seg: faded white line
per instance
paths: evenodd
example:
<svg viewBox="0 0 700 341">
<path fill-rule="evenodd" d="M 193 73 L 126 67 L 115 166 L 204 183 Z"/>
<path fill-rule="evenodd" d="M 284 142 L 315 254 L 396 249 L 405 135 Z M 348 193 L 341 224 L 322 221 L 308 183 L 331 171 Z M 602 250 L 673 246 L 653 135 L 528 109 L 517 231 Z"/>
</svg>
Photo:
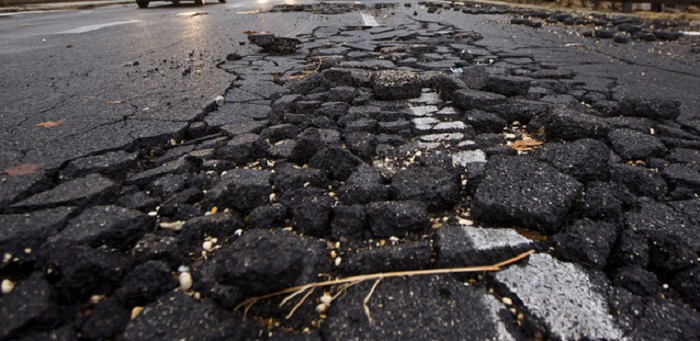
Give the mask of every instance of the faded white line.
<svg viewBox="0 0 700 341">
<path fill-rule="evenodd" d="M 190 16 L 205 15 L 209 13 L 205 11 L 193 11 L 191 12 L 186 12 L 178 13 L 177 16 Z"/>
<path fill-rule="evenodd" d="M 77 28 L 56 33 L 59 34 L 75 34 L 84 33 L 101 29 L 107 27 L 119 25 L 129 24 L 141 22 L 141 20 L 131 20 L 127 21 L 121 21 L 102 24 L 84 26 Z"/>
<path fill-rule="evenodd" d="M 361 13 L 363 20 L 365 26 L 380 26 L 379 24 L 372 15 L 365 13 Z"/>
</svg>

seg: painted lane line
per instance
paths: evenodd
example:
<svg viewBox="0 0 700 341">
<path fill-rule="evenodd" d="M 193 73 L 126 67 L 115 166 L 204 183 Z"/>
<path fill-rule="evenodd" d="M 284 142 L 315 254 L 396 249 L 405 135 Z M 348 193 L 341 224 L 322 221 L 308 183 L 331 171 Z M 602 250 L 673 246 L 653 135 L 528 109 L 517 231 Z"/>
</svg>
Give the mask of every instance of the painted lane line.
<svg viewBox="0 0 700 341">
<path fill-rule="evenodd" d="M 363 21 L 365 26 L 380 26 L 379 24 L 372 15 L 365 13 L 361 13 Z"/>
<path fill-rule="evenodd" d="M 56 33 L 58 34 L 76 34 L 89 32 L 112 26 L 136 23 L 141 22 L 141 20 L 131 20 L 127 21 L 122 21 L 100 24 L 84 26 L 69 30 Z"/>
</svg>

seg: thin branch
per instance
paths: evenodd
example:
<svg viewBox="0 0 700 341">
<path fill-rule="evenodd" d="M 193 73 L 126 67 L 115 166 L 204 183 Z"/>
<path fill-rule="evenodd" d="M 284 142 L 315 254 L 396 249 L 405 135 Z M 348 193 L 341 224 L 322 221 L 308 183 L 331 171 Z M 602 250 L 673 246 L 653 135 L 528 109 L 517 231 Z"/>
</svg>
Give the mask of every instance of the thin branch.
<svg viewBox="0 0 700 341">
<path fill-rule="evenodd" d="M 530 250 L 517 256 L 493 265 L 453 268 L 434 269 L 406 271 L 360 275 L 313 283 L 292 287 L 276 292 L 260 296 L 249 298 L 234 308 L 234 312 L 244 306 L 244 318 L 248 311 L 257 301 L 282 295 L 293 293 L 292 297 L 310 288 L 322 287 L 336 285 L 345 284 L 346 288 L 355 284 L 369 280 L 376 280 L 382 278 L 401 277 L 406 276 L 427 275 L 457 273 L 484 272 L 493 272 L 501 270 L 505 266 L 515 263 L 535 253 L 535 250 Z"/>
<path fill-rule="evenodd" d="M 374 292 L 377 286 L 382 279 L 382 277 L 379 277 L 375 282 L 372 287 L 370 291 L 363 301 L 363 308 L 366 315 L 368 319 L 369 324 L 372 325 L 375 323 L 371 317 L 369 308 L 367 304 L 368 304 L 369 300 Z"/>
<path fill-rule="evenodd" d="M 290 313 L 284 318 L 289 319 L 293 316 L 294 313 L 305 301 L 315 290 L 315 287 L 312 287 L 302 298 L 293 308 L 290 312 Z"/>
</svg>

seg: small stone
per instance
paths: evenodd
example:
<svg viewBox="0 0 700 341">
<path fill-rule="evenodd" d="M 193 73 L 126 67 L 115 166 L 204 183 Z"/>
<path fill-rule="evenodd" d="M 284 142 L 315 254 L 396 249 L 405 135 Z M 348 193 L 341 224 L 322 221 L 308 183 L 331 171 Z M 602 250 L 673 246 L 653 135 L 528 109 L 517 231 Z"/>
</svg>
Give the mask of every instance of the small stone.
<svg viewBox="0 0 700 341">
<path fill-rule="evenodd" d="M 212 241 L 205 241 L 202 246 L 202 247 L 205 251 L 210 252 L 213 250 L 213 245 Z"/>
<path fill-rule="evenodd" d="M 15 286 L 15 283 L 8 279 L 4 279 L 2 282 L 1 287 L 1 291 L 3 295 L 6 295 L 12 292 Z"/>
<path fill-rule="evenodd" d="M 319 313 L 323 313 L 328 309 L 328 305 L 322 303 L 318 305 L 317 305 L 315 310 Z"/>
<path fill-rule="evenodd" d="M 132 321 L 134 319 L 143 311 L 144 307 L 140 306 L 137 306 L 133 308 L 131 312 L 131 317 Z"/>
<path fill-rule="evenodd" d="M 178 231 L 182 230 L 183 227 L 185 223 L 185 221 L 176 221 L 172 222 L 164 222 L 160 223 L 160 227 L 167 230 Z"/>
<path fill-rule="evenodd" d="M 502 302 L 506 305 L 512 305 L 512 303 L 513 303 L 511 298 L 507 297 L 503 297 L 502 300 Z"/>
<path fill-rule="evenodd" d="M 193 281 L 190 273 L 188 272 L 182 272 L 179 276 L 180 287 L 183 291 L 187 291 L 188 290 L 192 287 Z"/>
</svg>

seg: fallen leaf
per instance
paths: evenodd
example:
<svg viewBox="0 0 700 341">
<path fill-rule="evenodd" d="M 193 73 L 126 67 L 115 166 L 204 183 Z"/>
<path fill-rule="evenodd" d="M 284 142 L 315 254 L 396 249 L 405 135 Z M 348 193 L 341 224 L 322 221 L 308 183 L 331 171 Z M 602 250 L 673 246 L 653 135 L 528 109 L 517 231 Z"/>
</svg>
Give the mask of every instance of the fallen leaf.
<svg viewBox="0 0 700 341">
<path fill-rule="evenodd" d="M 29 174 L 33 173 L 42 167 L 43 167 L 43 164 L 26 163 L 24 164 L 20 164 L 6 169 L 1 172 L 11 176 L 20 176 Z"/>
<path fill-rule="evenodd" d="M 105 102 L 105 104 L 110 105 L 121 104 L 125 101 L 121 100 L 117 100 L 113 101 L 109 101 Z"/>
<path fill-rule="evenodd" d="M 59 121 L 48 121 L 40 123 L 35 125 L 35 127 L 50 128 L 58 126 L 63 125 L 65 120 L 61 120 Z"/>
<path fill-rule="evenodd" d="M 254 34 L 265 33 L 264 31 L 252 30 L 245 30 L 247 31 L 243 31 L 243 34 L 249 35 Z"/>
<path fill-rule="evenodd" d="M 70 44 L 65 47 L 67 48 L 72 48 L 73 46 L 74 45 Z"/>
<path fill-rule="evenodd" d="M 516 226 L 515 231 L 522 236 L 530 240 L 536 241 L 543 242 L 548 240 L 548 236 L 540 233 L 536 231 L 517 227 Z"/>
<path fill-rule="evenodd" d="M 531 151 L 535 149 L 535 147 L 538 147 L 544 144 L 544 142 L 532 139 L 533 140 L 518 140 L 513 142 L 510 146 L 511 147 L 519 151 Z"/>
</svg>

